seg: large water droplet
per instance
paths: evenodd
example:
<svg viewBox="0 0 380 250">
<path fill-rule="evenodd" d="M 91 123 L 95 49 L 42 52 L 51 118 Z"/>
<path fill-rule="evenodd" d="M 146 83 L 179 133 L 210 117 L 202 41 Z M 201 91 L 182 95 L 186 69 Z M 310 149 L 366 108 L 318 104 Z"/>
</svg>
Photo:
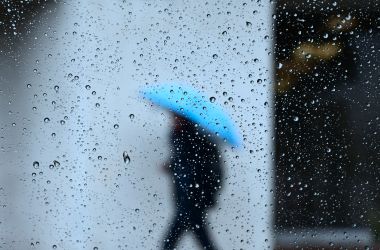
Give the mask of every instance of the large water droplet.
<svg viewBox="0 0 380 250">
<path fill-rule="evenodd" d="M 34 161 L 33 163 L 33 167 L 36 169 L 40 168 L 39 167 L 39 162 L 38 161 Z"/>
<path fill-rule="evenodd" d="M 60 166 L 60 162 L 56 160 L 53 161 L 54 167 L 58 168 Z"/>
<path fill-rule="evenodd" d="M 130 158 L 126 150 L 125 152 L 124 150 L 123 155 L 123 159 L 126 164 L 129 164 L 130 162 Z"/>
</svg>

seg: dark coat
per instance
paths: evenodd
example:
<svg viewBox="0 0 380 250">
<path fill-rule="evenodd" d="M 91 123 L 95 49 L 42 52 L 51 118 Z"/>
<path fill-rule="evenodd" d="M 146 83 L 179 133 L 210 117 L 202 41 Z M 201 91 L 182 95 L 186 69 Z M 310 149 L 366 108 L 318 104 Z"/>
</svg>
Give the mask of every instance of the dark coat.
<svg viewBox="0 0 380 250">
<path fill-rule="evenodd" d="M 181 209 L 205 208 L 213 206 L 216 201 L 216 197 L 222 185 L 222 166 L 220 152 L 208 133 L 202 132 L 202 128 L 198 127 L 193 123 L 186 120 L 181 123 L 181 127 L 174 130 L 171 137 L 172 145 L 172 153 L 169 167 L 171 171 L 173 181 L 175 188 L 175 193 L 176 205 Z"/>
</svg>

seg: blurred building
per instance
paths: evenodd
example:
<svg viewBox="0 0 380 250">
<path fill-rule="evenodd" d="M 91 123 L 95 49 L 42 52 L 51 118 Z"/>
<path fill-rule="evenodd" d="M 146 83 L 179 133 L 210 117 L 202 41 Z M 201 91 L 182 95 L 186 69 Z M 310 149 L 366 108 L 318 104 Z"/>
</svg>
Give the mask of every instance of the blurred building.
<svg viewBox="0 0 380 250">
<path fill-rule="evenodd" d="M 379 59 L 380 53 L 379 6 L 378 2 L 324 1 L 313 2 L 295 1 L 278 1 L 276 9 L 276 39 L 275 43 L 276 65 L 276 123 L 275 127 L 276 141 L 276 217 L 275 222 L 278 235 L 277 245 L 279 249 L 309 247 L 329 249 L 345 247 L 351 248 L 369 246 L 378 233 L 379 223 L 379 148 L 380 140 L 379 133 Z"/>
</svg>

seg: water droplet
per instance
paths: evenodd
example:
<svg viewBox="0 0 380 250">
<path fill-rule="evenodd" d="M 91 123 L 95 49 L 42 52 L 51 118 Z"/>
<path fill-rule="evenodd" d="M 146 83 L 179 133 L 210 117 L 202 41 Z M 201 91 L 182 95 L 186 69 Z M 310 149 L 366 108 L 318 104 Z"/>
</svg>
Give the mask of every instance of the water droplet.
<svg viewBox="0 0 380 250">
<path fill-rule="evenodd" d="M 119 125 L 118 124 L 114 124 L 114 128 L 117 129 L 119 128 Z"/>
<path fill-rule="evenodd" d="M 56 160 L 53 161 L 54 167 L 58 168 L 60 166 L 60 162 Z"/>
<path fill-rule="evenodd" d="M 130 158 L 126 150 L 125 152 L 124 150 L 123 155 L 123 159 L 126 164 L 129 164 L 130 162 Z"/>
<path fill-rule="evenodd" d="M 31 84 L 27 84 L 27 88 L 31 88 L 33 86 Z"/>
<path fill-rule="evenodd" d="M 61 125 L 64 125 L 65 123 L 64 119 L 63 121 L 62 119 L 60 122 Z"/>
<path fill-rule="evenodd" d="M 47 123 L 51 120 L 47 117 L 45 119 L 44 117 L 44 122 Z"/>
<path fill-rule="evenodd" d="M 215 97 L 210 97 L 210 102 L 213 103 L 217 100 L 216 99 Z"/>
<path fill-rule="evenodd" d="M 54 85 L 54 89 L 57 93 L 59 89 L 59 86 L 57 84 L 55 87 Z"/>
<path fill-rule="evenodd" d="M 252 23 L 248 21 L 246 21 L 246 25 L 247 27 L 251 27 L 252 25 Z"/>
<path fill-rule="evenodd" d="M 88 91 L 89 89 L 90 91 L 91 87 L 90 85 L 86 85 L 85 87 Z"/>
<path fill-rule="evenodd" d="M 213 59 L 217 59 L 218 57 L 218 55 L 216 54 L 214 54 L 212 55 Z"/>
<path fill-rule="evenodd" d="M 293 119 L 295 122 L 299 121 L 299 117 L 298 116 L 294 116 Z"/>
<path fill-rule="evenodd" d="M 40 168 L 39 167 L 39 162 L 38 161 L 34 161 L 33 163 L 33 167 L 36 169 Z"/>
<path fill-rule="evenodd" d="M 134 114 L 130 114 L 129 117 L 130 119 L 134 119 L 135 115 Z"/>
</svg>

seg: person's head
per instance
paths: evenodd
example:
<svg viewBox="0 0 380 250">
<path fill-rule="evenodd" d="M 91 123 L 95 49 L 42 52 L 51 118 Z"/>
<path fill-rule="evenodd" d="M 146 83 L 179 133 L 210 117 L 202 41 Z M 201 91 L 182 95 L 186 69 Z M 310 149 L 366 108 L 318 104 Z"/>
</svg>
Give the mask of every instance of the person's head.
<svg viewBox="0 0 380 250">
<path fill-rule="evenodd" d="M 178 132 L 182 130 L 188 130 L 194 125 L 191 121 L 187 119 L 182 116 L 175 114 L 174 115 L 174 131 Z"/>
</svg>

